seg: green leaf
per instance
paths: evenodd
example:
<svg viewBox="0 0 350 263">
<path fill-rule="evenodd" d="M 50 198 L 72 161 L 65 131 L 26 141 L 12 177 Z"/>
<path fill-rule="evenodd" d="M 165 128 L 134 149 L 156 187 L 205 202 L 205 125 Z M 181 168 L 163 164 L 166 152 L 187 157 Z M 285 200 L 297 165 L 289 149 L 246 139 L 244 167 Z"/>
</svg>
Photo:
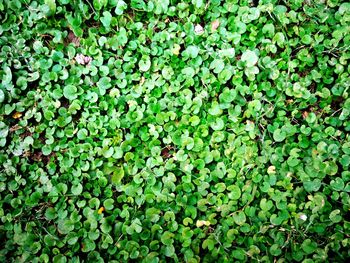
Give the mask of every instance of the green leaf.
<svg viewBox="0 0 350 263">
<path fill-rule="evenodd" d="M 196 58 L 198 56 L 199 52 L 199 48 L 196 46 L 192 45 L 188 47 L 187 47 L 186 51 L 185 49 L 186 53 L 188 53 L 191 58 Z"/>
<path fill-rule="evenodd" d="M 83 252 L 87 252 L 95 250 L 96 246 L 95 242 L 93 240 L 86 238 L 84 238 L 82 242 L 82 250 Z"/>
<path fill-rule="evenodd" d="M 93 4 L 94 8 L 98 11 L 102 9 L 102 8 L 107 6 L 108 0 L 93 0 Z"/>
<path fill-rule="evenodd" d="M 233 219 L 236 224 L 239 225 L 243 225 L 246 221 L 246 216 L 244 212 L 242 211 L 238 211 L 240 212 L 235 212 L 233 215 Z"/>
<path fill-rule="evenodd" d="M 233 89 L 224 89 L 224 91 L 220 94 L 219 99 L 221 103 L 231 103 L 235 99 L 237 95 L 237 91 Z"/>
<path fill-rule="evenodd" d="M 279 32 L 277 33 L 276 33 L 273 39 L 273 42 L 276 42 L 279 47 L 283 47 L 285 44 L 285 38 L 283 33 Z"/>
<path fill-rule="evenodd" d="M 57 216 L 55 208 L 51 207 L 47 208 L 45 212 L 45 216 L 47 220 L 52 220 L 56 218 Z"/>
<path fill-rule="evenodd" d="M 53 263 L 67 263 L 67 259 L 66 256 L 65 256 L 61 254 L 57 254 L 59 255 L 55 255 L 52 260 L 53 260 Z"/>
<path fill-rule="evenodd" d="M 111 24 L 112 16 L 110 12 L 108 11 L 104 11 L 103 13 L 103 17 L 100 18 L 100 20 L 105 28 L 109 29 Z"/>
<path fill-rule="evenodd" d="M 79 195 L 81 194 L 83 190 L 83 186 L 79 183 L 80 184 L 74 185 L 72 186 L 71 189 L 73 195 Z"/>
<path fill-rule="evenodd" d="M 50 145 L 45 145 L 42 147 L 42 151 L 43 155 L 48 156 L 51 154 L 52 150 Z"/>
<path fill-rule="evenodd" d="M 60 219 L 58 222 L 58 231 L 63 234 L 67 234 L 72 231 L 74 230 L 74 224 L 71 220 L 67 219 Z"/>
<path fill-rule="evenodd" d="M 241 196 L 241 189 L 236 185 L 231 185 L 226 189 L 229 191 L 230 191 L 228 195 L 229 198 L 234 200 L 238 200 Z"/>
<path fill-rule="evenodd" d="M 162 234 L 161 239 L 161 241 L 164 245 L 169 246 L 173 244 L 174 240 L 173 241 L 174 235 L 174 234 L 168 231 L 166 231 Z"/>
<path fill-rule="evenodd" d="M 76 86 L 70 85 L 68 85 L 64 87 L 63 92 L 64 97 L 68 99 L 69 100 L 73 100 L 77 98 L 78 96 L 77 91 L 78 91 Z"/>
<path fill-rule="evenodd" d="M 214 73 L 218 74 L 219 73 L 224 69 L 225 65 L 224 61 L 221 59 L 215 59 L 211 62 L 210 67 L 210 69 L 214 69 Z"/>
<path fill-rule="evenodd" d="M 155 223 L 156 222 L 160 219 L 159 212 L 160 214 L 160 210 L 156 208 L 152 207 L 154 208 L 148 208 L 146 211 L 146 218 L 150 220 L 150 221 Z"/>
<path fill-rule="evenodd" d="M 12 81 L 12 73 L 10 67 L 6 66 L 4 66 L 3 69 L 4 73 L 2 77 L 2 83 L 5 87 L 8 84 Z"/>
<path fill-rule="evenodd" d="M 200 8 L 204 7 L 204 3 L 203 0 L 192 0 L 192 4 L 196 7 L 194 8 Z"/>
<path fill-rule="evenodd" d="M 276 142 L 283 142 L 281 141 L 285 140 L 286 136 L 286 132 L 285 131 L 280 129 L 276 129 L 273 134 L 273 137 Z"/>
<path fill-rule="evenodd" d="M 262 32 L 270 37 L 274 36 L 275 30 L 275 28 L 273 24 L 269 23 L 267 24 L 265 24 L 262 29 Z"/>
<path fill-rule="evenodd" d="M 123 178 L 124 176 L 124 169 L 120 167 L 117 167 L 113 173 L 111 180 L 113 184 L 119 184 Z"/>
<path fill-rule="evenodd" d="M 232 255 L 234 258 L 242 261 L 245 261 L 246 257 L 245 251 L 242 249 L 235 249 L 234 251 L 233 249 Z"/>
<path fill-rule="evenodd" d="M 213 239 L 209 238 L 205 240 L 204 241 L 202 244 L 202 248 L 204 249 L 208 248 L 209 251 L 212 251 L 213 250 L 216 243 Z"/>
<path fill-rule="evenodd" d="M 182 69 L 181 73 L 187 76 L 187 77 L 191 77 L 190 78 L 194 76 L 195 74 L 195 70 L 191 67 L 187 67 L 183 69 Z"/>
<path fill-rule="evenodd" d="M 219 118 L 218 117 L 214 123 L 211 123 L 210 127 L 215 131 L 222 130 L 223 130 L 225 126 L 225 121 L 224 123 L 223 119 Z"/>
<path fill-rule="evenodd" d="M 233 58 L 235 57 L 235 49 L 233 48 L 229 48 L 227 49 L 223 49 L 219 51 L 219 55 L 222 57 Z"/>
<path fill-rule="evenodd" d="M 280 248 L 278 244 L 273 244 L 270 248 L 270 253 L 274 256 L 280 256 L 282 254 L 282 250 Z"/>
<path fill-rule="evenodd" d="M 107 199 L 103 202 L 103 206 L 104 206 L 106 210 L 112 210 L 114 206 L 114 200 L 110 198 L 108 199 Z"/>
<path fill-rule="evenodd" d="M 217 101 L 214 101 L 211 106 L 211 107 L 208 111 L 209 114 L 215 116 L 221 115 L 223 111 L 222 110 L 220 107 L 220 106 Z"/>
<path fill-rule="evenodd" d="M 174 74 L 174 70 L 170 67 L 169 66 L 165 66 L 162 70 L 162 76 L 165 78 L 163 79 L 170 80 L 171 78 Z"/>
<path fill-rule="evenodd" d="M 49 11 L 48 15 L 54 15 L 56 11 L 56 1 L 54 0 L 45 0 L 45 4 L 49 7 Z"/>
<path fill-rule="evenodd" d="M 111 78 L 107 77 L 104 77 L 100 78 L 96 85 L 99 89 L 100 93 L 102 96 L 106 94 L 106 90 L 112 87 L 111 80 Z"/>
<path fill-rule="evenodd" d="M 141 71 L 145 72 L 149 70 L 151 66 L 151 61 L 149 57 L 146 57 L 142 58 L 139 62 L 139 67 Z"/>
<path fill-rule="evenodd" d="M 342 216 L 340 215 L 340 211 L 339 209 L 335 209 L 337 210 L 333 210 L 330 214 L 329 217 L 332 222 L 334 223 L 338 223 L 342 220 Z"/>
<path fill-rule="evenodd" d="M 271 200 L 266 200 L 268 199 L 265 198 L 261 199 L 260 204 L 260 208 L 264 211 L 268 211 L 272 209 L 273 208 L 273 204 Z"/>
<path fill-rule="evenodd" d="M 114 152 L 114 148 L 112 147 L 107 147 L 101 152 L 103 152 L 103 156 L 106 158 L 110 158 L 113 154 Z"/>
<path fill-rule="evenodd" d="M 169 257 L 173 257 L 175 254 L 175 247 L 172 245 L 168 246 L 166 246 L 164 252 L 165 256 Z"/>
<path fill-rule="evenodd" d="M 321 186 L 321 181 L 319 179 L 315 179 L 312 181 L 307 181 L 303 182 L 303 185 L 306 191 L 309 192 L 315 192 L 319 190 Z"/>
<path fill-rule="evenodd" d="M 310 254 L 311 254 L 315 251 L 317 247 L 317 243 L 316 242 L 311 240 L 312 239 L 306 239 L 306 241 L 305 239 L 301 245 L 301 247 L 305 253 L 309 255 Z"/>
<path fill-rule="evenodd" d="M 336 178 L 333 180 L 331 180 L 330 184 L 332 188 L 336 191 L 341 191 L 343 190 L 345 186 L 344 181 L 340 178 Z"/>
<path fill-rule="evenodd" d="M 119 16 L 123 14 L 124 10 L 128 9 L 127 8 L 127 4 L 122 0 L 117 0 L 117 4 L 115 9 L 115 13 Z"/>
<path fill-rule="evenodd" d="M 253 67 L 258 61 L 258 57 L 255 52 L 248 50 L 246 51 L 242 54 L 241 59 L 244 63 L 245 62 L 247 67 Z"/>
<path fill-rule="evenodd" d="M 0 90 L 0 103 L 4 102 L 5 98 L 5 94 L 1 88 Z"/>
</svg>

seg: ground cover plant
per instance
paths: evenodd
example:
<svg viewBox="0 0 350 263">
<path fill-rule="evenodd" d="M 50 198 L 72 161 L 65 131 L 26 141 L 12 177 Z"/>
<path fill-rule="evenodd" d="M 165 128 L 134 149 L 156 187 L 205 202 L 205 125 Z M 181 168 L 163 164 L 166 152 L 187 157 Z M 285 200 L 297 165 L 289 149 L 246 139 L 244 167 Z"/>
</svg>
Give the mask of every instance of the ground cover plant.
<svg viewBox="0 0 350 263">
<path fill-rule="evenodd" d="M 18 0 L 0 0 L 0 262 L 319 262 L 343 262 L 350 258 L 350 136 L 349 60 L 350 56 L 350 3 L 342 0 L 207 0 L 92 0 L 50 0 L 40 1 Z"/>
</svg>

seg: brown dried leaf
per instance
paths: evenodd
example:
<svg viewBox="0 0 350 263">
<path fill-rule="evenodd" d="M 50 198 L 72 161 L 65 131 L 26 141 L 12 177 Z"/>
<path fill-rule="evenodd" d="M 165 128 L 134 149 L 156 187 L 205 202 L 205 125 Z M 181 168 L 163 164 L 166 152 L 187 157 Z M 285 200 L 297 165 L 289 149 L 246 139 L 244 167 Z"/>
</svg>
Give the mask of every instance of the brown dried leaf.
<svg viewBox="0 0 350 263">
<path fill-rule="evenodd" d="M 214 20 L 211 24 L 211 29 L 212 31 L 216 31 L 216 30 L 219 26 L 220 25 L 220 21 L 217 19 L 218 20 Z"/>
<path fill-rule="evenodd" d="M 80 44 L 80 38 L 76 37 L 72 31 L 70 31 L 67 37 L 69 43 L 73 43 L 74 45 L 78 47 Z"/>
<path fill-rule="evenodd" d="M 302 114 L 302 116 L 305 120 L 308 116 L 310 114 L 306 111 L 305 110 Z"/>
<path fill-rule="evenodd" d="M 172 153 L 170 151 L 174 149 L 172 146 L 168 145 L 169 146 L 164 147 L 161 152 L 161 156 L 166 159 L 170 158 L 171 156 L 172 158 Z"/>
<path fill-rule="evenodd" d="M 13 132 L 18 130 L 22 128 L 23 127 L 21 127 L 17 124 L 11 127 L 10 128 L 10 132 Z"/>
</svg>

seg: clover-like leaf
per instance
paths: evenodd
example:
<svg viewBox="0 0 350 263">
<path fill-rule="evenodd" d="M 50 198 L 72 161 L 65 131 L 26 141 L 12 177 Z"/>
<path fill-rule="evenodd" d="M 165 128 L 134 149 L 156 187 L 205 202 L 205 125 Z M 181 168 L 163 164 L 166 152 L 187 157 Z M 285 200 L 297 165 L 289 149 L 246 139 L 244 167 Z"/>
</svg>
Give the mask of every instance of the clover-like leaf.
<svg viewBox="0 0 350 263">
<path fill-rule="evenodd" d="M 247 50 L 242 54 L 241 59 L 244 63 L 245 62 L 247 67 L 253 67 L 258 61 L 258 57 L 255 52 L 250 50 Z"/>
<path fill-rule="evenodd" d="M 285 131 L 280 129 L 276 129 L 273 133 L 273 138 L 276 142 L 280 142 L 284 141 L 286 137 L 286 133 Z"/>
<path fill-rule="evenodd" d="M 246 216 L 244 212 L 242 211 L 238 211 L 240 212 L 235 212 L 233 215 L 233 219 L 236 224 L 239 225 L 243 225 L 246 221 Z"/>
<path fill-rule="evenodd" d="M 149 70 L 151 66 L 151 62 L 149 57 L 146 57 L 142 58 L 139 62 L 139 67 L 141 71 L 145 72 Z"/>
<path fill-rule="evenodd" d="M 306 239 L 306 241 L 305 239 L 301 245 L 301 247 L 306 254 L 311 254 L 315 251 L 317 247 L 317 243 L 316 242 L 311 240 L 312 239 Z"/>
<path fill-rule="evenodd" d="M 63 93 L 64 97 L 70 100 L 73 100 L 77 98 L 78 94 L 77 95 L 78 90 L 76 86 L 72 85 L 68 85 L 63 88 Z"/>
<path fill-rule="evenodd" d="M 127 7 L 127 5 L 125 1 L 121 0 L 117 0 L 116 3 L 115 13 L 118 15 L 122 15 L 124 11 Z"/>
<path fill-rule="evenodd" d="M 227 189 L 229 192 L 228 196 L 230 199 L 237 200 L 241 197 L 241 192 L 240 188 L 236 185 L 230 185 Z"/>
<path fill-rule="evenodd" d="M 104 27 L 108 29 L 110 28 L 112 17 L 111 13 L 108 11 L 104 11 L 103 13 L 103 17 L 100 18 L 101 21 Z"/>
<path fill-rule="evenodd" d="M 93 5 L 96 10 L 100 10 L 107 5 L 108 1 L 109 0 L 93 0 Z"/>
<path fill-rule="evenodd" d="M 79 195 L 81 194 L 83 190 L 83 186 L 79 183 L 80 184 L 74 185 L 72 186 L 71 190 L 74 195 Z"/>
<path fill-rule="evenodd" d="M 124 176 L 124 169 L 120 167 L 114 169 L 116 170 L 114 171 L 112 176 L 111 179 L 112 183 L 117 184 L 119 184 L 123 178 Z"/>
<path fill-rule="evenodd" d="M 0 103 L 4 102 L 5 98 L 5 94 L 3 90 L 1 88 L 0 91 Z"/>
</svg>

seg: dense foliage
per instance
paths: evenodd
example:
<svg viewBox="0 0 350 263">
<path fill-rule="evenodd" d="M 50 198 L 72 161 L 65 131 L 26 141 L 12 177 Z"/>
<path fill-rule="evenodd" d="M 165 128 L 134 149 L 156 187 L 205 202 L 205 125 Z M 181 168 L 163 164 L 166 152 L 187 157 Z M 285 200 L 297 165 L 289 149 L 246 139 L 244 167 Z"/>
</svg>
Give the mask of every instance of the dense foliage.
<svg viewBox="0 0 350 263">
<path fill-rule="evenodd" d="M 207 0 L 95 0 L 91 1 L 81 0 L 0 0 L 0 241 L 0 262 L 202 262 L 265 261 L 339 262 L 350 258 L 350 136 L 350 76 L 350 3 L 342 0 Z"/>
</svg>

